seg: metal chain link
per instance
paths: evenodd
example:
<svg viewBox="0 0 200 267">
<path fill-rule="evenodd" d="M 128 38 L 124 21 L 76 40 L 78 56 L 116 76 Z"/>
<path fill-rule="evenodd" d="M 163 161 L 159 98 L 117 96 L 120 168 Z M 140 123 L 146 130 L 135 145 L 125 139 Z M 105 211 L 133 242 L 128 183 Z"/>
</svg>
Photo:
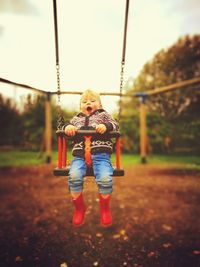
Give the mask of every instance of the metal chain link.
<svg viewBox="0 0 200 267">
<path fill-rule="evenodd" d="M 124 80 L 124 70 L 125 64 L 124 59 L 121 63 L 121 67 L 120 78 L 120 97 L 122 94 Z"/>
<path fill-rule="evenodd" d="M 58 102 L 58 106 L 61 106 L 60 91 L 60 67 L 58 63 L 56 66 L 57 83 L 57 90 Z"/>
<path fill-rule="evenodd" d="M 121 65 L 120 80 L 120 95 L 119 106 L 118 117 L 118 121 L 120 122 L 122 110 L 122 93 L 124 81 L 124 72 L 125 62 L 126 61 L 122 60 Z"/>
<path fill-rule="evenodd" d="M 120 124 L 121 115 L 122 111 L 122 93 L 124 81 L 124 72 L 125 62 L 126 46 L 126 38 L 127 32 L 128 18 L 129 2 L 129 0 L 126 0 L 125 16 L 124 31 L 123 45 L 122 56 L 121 65 L 120 82 L 120 96 L 119 105 L 118 120 Z"/>
<path fill-rule="evenodd" d="M 58 63 L 56 66 L 57 83 L 57 101 L 58 99 L 57 106 L 57 112 L 58 116 L 57 123 L 57 130 L 61 130 L 64 124 L 64 119 L 62 114 L 61 105 L 61 97 L 60 82 L 60 67 Z"/>
<path fill-rule="evenodd" d="M 59 56 L 59 50 L 58 37 L 58 33 L 57 16 L 57 1 L 55 0 L 53 0 L 53 5 L 54 23 L 55 43 L 55 47 L 56 63 L 56 67 L 57 85 L 57 130 L 61 130 L 63 125 L 64 125 L 64 119 L 62 115 L 61 104 L 61 98 L 60 81 L 60 73 Z"/>
</svg>

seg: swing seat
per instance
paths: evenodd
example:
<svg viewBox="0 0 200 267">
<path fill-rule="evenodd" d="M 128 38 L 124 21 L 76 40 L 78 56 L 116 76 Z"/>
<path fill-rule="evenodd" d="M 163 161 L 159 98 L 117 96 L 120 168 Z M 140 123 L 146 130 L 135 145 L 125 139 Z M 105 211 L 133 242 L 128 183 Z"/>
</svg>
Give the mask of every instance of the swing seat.
<svg viewBox="0 0 200 267">
<path fill-rule="evenodd" d="M 68 167 L 60 168 L 56 167 L 54 170 L 54 176 L 69 176 L 69 174 L 70 166 L 66 166 Z M 113 167 L 113 173 L 112 177 L 113 176 L 119 177 L 124 176 L 124 169 L 118 169 L 115 167 Z M 86 175 L 84 176 L 94 176 L 93 168 L 92 167 L 88 167 L 86 171 Z"/>
<path fill-rule="evenodd" d="M 54 176 L 68 176 L 69 174 L 70 166 L 66 165 L 67 160 L 66 155 L 67 157 L 67 139 L 72 140 L 75 138 L 74 137 L 70 137 L 65 134 L 64 130 L 57 130 L 56 133 L 58 137 L 58 164 L 56 168 L 55 168 L 53 172 Z M 120 176 L 124 176 L 124 171 L 125 170 L 120 167 L 121 145 L 120 140 L 120 133 L 116 131 L 112 131 L 112 132 L 107 133 L 108 137 L 111 138 L 115 138 L 116 140 L 116 165 L 113 169 L 113 176 L 119 177 Z M 89 136 L 100 135 L 94 130 L 78 130 L 76 134 L 76 138 L 78 136 L 84 137 L 82 136 Z M 93 168 L 91 167 L 87 167 L 86 174 L 85 176 L 94 176 Z"/>
</svg>

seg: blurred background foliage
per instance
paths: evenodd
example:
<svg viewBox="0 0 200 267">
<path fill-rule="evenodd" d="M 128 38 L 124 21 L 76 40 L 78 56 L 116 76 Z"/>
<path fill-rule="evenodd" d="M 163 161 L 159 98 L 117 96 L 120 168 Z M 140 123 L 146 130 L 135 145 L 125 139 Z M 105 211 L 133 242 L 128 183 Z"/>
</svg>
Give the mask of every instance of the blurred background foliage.
<svg viewBox="0 0 200 267">
<path fill-rule="evenodd" d="M 199 85 L 191 85 L 186 88 L 182 88 L 169 92 L 151 96 L 146 99 L 147 113 L 148 147 L 149 153 L 194 153 L 200 154 L 200 90 Z M 179 82 L 197 77 L 200 77 L 200 35 L 195 35 L 191 36 L 187 35 L 179 39 L 177 42 L 167 49 L 163 49 L 156 54 L 154 58 L 145 64 L 138 76 L 135 80 L 131 88 L 125 86 L 126 92 L 134 95 L 135 92 L 147 92 L 153 89 L 162 87 Z M 124 140 L 126 149 L 128 149 L 128 144 L 130 144 L 131 151 L 139 151 L 139 136 L 138 129 L 139 103 L 138 99 L 124 97 L 122 101 L 122 114 L 121 129 L 125 136 Z M 127 132 L 132 138 L 127 141 Z M 129 123 L 126 121 L 130 119 Z"/>
<path fill-rule="evenodd" d="M 200 154 L 200 91 L 198 85 L 193 85 L 166 93 L 151 96 L 146 99 L 147 116 L 148 145 L 147 149 L 149 154 L 158 153 L 184 153 Z M 200 76 L 200 35 L 186 36 L 181 38 L 173 45 L 167 49 L 159 51 L 152 60 L 146 63 L 136 79 L 134 81 L 132 88 L 124 86 L 126 93 L 134 95 L 135 92 L 143 92 Z M 20 111 L 12 100 L 4 97 L 0 94 L 0 146 L 6 148 L 18 148 L 28 150 L 42 151 L 44 144 L 45 108 L 45 96 L 37 95 L 28 95 L 23 107 Z M 123 97 L 121 102 L 122 108 L 122 113 L 120 121 L 120 127 L 122 135 L 122 150 L 127 153 L 139 153 L 139 138 L 140 134 L 139 115 L 139 108 L 140 102 L 138 98 L 134 97 Z M 52 97 L 52 119 L 53 131 L 56 132 L 57 120 L 57 104 Z M 63 116 L 67 122 L 75 113 L 75 111 L 63 109 Z M 56 134 L 53 134 L 53 146 L 56 150 Z"/>
</svg>

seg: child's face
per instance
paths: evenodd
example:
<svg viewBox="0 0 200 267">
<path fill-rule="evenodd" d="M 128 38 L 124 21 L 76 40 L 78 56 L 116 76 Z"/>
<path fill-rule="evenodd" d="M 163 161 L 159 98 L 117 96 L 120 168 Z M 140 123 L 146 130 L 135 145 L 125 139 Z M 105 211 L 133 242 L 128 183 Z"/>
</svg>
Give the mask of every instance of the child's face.
<svg viewBox="0 0 200 267">
<path fill-rule="evenodd" d="M 87 97 L 82 99 L 80 104 L 80 108 L 83 113 L 87 115 L 89 115 L 94 111 L 102 107 L 101 106 L 101 105 L 99 101 L 93 97 L 91 96 L 92 97 Z"/>
</svg>

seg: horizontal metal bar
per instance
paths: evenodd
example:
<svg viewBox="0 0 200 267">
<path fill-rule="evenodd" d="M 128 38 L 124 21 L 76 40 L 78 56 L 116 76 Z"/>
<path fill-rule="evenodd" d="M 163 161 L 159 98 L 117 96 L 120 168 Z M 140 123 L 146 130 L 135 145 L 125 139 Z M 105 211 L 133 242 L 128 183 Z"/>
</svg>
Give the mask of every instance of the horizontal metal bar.
<svg viewBox="0 0 200 267">
<path fill-rule="evenodd" d="M 174 90 L 180 89 L 187 86 L 200 83 L 200 77 L 197 77 L 192 79 L 183 81 L 169 85 L 163 87 L 157 88 L 143 92 L 137 92 L 125 94 L 121 94 L 117 92 L 100 92 L 100 95 L 111 96 L 131 97 L 140 97 L 142 93 L 143 94 L 145 93 L 146 96 L 149 96 Z M 0 78 L 0 82 L 1 82 L 14 85 L 25 88 L 25 89 L 29 89 L 39 93 L 46 94 L 56 95 L 59 93 L 56 91 L 52 92 L 48 92 L 43 90 L 32 87 L 28 85 L 15 82 L 2 78 Z M 64 94 L 80 95 L 84 92 L 82 91 L 60 91 L 59 94 Z"/>
<path fill-rule="evenodd" d="M 192 79 L 179 82 L 166 86 L 154 89 L 147 91 L 145 91 L 148 96 L 166 92 L 173 90 L 179 89 L 184 87 L 198 83 L 200 83 L 200 77 L 197 77 Z"/>
<path fill-rule="evenodd" d="M 117 96 L 128 97 L 132 97 L 135 95 L 133 94 L 124 94 L 120 95 L 122 94 L 115 92 L 100 92 L 99 94 L 102 96 Z M 84 92 L 82 91 L 61 91 L 60 94 L 67 94 L 80 95 Z M 52 96 L 53 95 L 57 94 L 57 90 L 56 92 L 51 92 Z"/>
<path fill-rule="evenodd" d="M 0 82 L 4 82 L 3 83 L 15 85 L 26 89 L 29 89 L 38 93 L 40 93 L 45 94 L 50 92 L 43 91 L 43 90 L 32 87 L 31 86 L 20 83 L 15 82 L 2 78 L 0 78 Z"/>
<path fill-rule="evenodd" d="M 57 130 L 56 133 L 58 135 L 62 135 L 66 137 L 68 139 L 72 139 L 79 136 L 102 136 L 102 134 L 98 133 L 94 130 L 78 130 L 75 135 L 76 136 L 71 137 L 66 135 L 64 130 Z M 116 131 L 112 131 L 104 134 L 110 138 L 115 138 L 120 136 L 120 132 Z"/>
</svg>

